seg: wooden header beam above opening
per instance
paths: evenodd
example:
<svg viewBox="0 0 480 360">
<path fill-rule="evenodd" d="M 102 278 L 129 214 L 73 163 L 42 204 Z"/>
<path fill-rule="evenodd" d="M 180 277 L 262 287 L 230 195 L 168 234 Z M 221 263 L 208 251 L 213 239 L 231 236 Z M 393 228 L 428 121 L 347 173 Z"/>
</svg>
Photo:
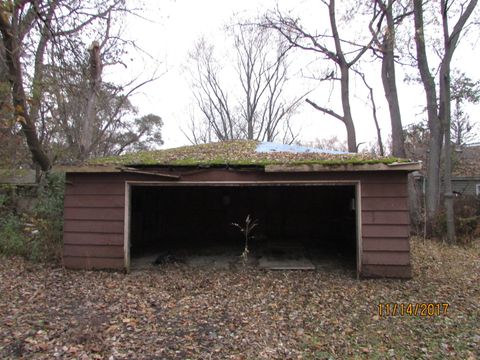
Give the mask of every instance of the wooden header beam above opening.
<svg viewBox="0 0 480 360">
<path fill-rule="evenodd" d="M 265 165 L 265 172 L 275 173 L 276 172 L 345 172 L 368 171 L 408 171 L 408 172 L 421 170 L 421 163 L 417 162 L 412 162 L 408 163 L 378 164 L 346 164 L 336 165 L 314 164 L 290 165 L 286 164 L 280 165 Z"/>
<path fill-rule="evenodd" d="M 156 176 L 161 177 L 173 179 L 177 180 L 181 177 L 178 175 L 167 174 L 158 172 L 149 171 L 139 170 L 135 168 L 123 167 L 125 168 L 121 168 L 122 173 L 123 172 L 130 173 L 135 173 L 139 174 Z"/>
<path fill-rule="evenodd" d="M 140 170 L 136 168 L 130 167 L 108 166 L 94 166 L 59 166 L 54 168 L 55 171 L 58 171 L 70 173 L 119 173 L 123 172 L 128 173 L 134 173 L 146 175 L 155 176 L 177 180 L 180 179 L 180 175 L 176 175 L 163 173 L 154 171 L 150 171 Z"/>
</svg>

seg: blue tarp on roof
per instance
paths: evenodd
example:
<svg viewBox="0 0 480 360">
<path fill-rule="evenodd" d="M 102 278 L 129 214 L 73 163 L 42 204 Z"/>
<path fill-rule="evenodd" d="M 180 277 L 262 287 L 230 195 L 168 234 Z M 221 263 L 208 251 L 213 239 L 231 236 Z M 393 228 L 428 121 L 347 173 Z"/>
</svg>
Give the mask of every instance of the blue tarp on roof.
<svg viewBox="0 0 480 360">
<path fill-rule="evenodd" d="M 257 145 L 256 152 L 281 152 L 304 153 L 313 153 L 336 154 L 347 154 L 348 152 L 321 149 L 296 145 L 291 145 L 274 143 L 270 142 L 262 142 Z"/>
</svg>

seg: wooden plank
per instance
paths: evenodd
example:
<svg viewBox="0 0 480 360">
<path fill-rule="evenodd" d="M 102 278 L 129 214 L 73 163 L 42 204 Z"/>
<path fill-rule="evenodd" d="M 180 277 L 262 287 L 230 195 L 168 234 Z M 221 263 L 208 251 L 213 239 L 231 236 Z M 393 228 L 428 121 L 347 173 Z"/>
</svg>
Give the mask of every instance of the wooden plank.
<svg viewBox="0 0 480 360">
<path fill-rule="evenodd" d="M 362 202 L 361 206 L 363 211 L 368 211 L 366 210 L 375 211 L 383 210 L 390 211 L 397 211 L 408 210 L 408 197 L 388 198 L 382 198 L 378 197 L 364 198 L 362 196 Z"/>
<path fill-rule="evenodd" d="M 408 174 L 401 172 L 372 172 L 370 173 L 366 173 L 358 174 L 362 176 L 361 177 L 362 185 L 371 184 L 406 184 L 408 179 Z"/>
<path fill-rule="evenodd" d="M 80 183 L 100 184 L 105 183 L 119 183 L 123 184 L 127 181 L 159 181 L 160 179 L 156 176 L 141 174 L 134 174 L 121 172 L 119 173 L 67 173 L 67 181 L 75 183 L 75 184 Z M 172 173 L 173 176 L 178 173 Z"/>
<path fill-rule="evenodd" d="M 102 258 L 80 257 L 64 256 L 63 259 L 64 267 L 72 269 L 103 269 L 124 270 L 124 259 L 116 258 Z"/>
<path fill-rule="evenodd" d="M 395 183 L 391 184 L 385 183 L 382 184 L 378 183 L 372 183 L 368 184 L 364 184 L 362 187 L 362 198 L 373 197 L 408 197 L 408 191 L 407 184 L 401 184 Z"/>
<path fill-rule="evenodd" d="M 70 232 L 91 233 L 102 233 L 119 234 L 123 234 L 124 230 L 124 221 L 103 221 L 81 220 L 66 220 L 64 223 L 64 231 Z"/>
<path fill-rule="evenodd" d="M 94 184 L 105 183 L 124 183 L 125 174 L 120 173 L 67 173 L 66 178 L 67 182 L 71 182 L 75 184 L 80 183 L 90 183 Z"/>
<path fill-rule="evenodd" d="M 265 166 L 265 172 L 269 173 L 280 172 L 347 172 L 370 171 L 415 171 L 421 169 L 421 165 L 417 163 L 404 163 L 393 166 L 385 164 L 380 163 L 376 164 L 341 164 L 337 165 L 317 164 L 311 164 L 291 165 L 287 164 L 277 165 L 277 164 Z"/>
<path fill-rule="evenodd" d="M 362 211 L 362 224 L 368 225 L 369 224 L 399 225 L 410 225 L 410 217 L 408 211 Z"/>
<path fill-rule="evenodd" d="M 363 251 L 362 256 L 362 264 L 367 265 L 410 265 L 410 253 L 407 251 L 392 252 L 380 251 L 376 252 L 368 251 Z"/>
<path fill-rule="evenodd" d="M 409 226 L 405 225 L 372 225 L 362 224 L 362 237 L 388 238 L 408 238 L 410 234 L 410 230 Z"/>
<path fill-rule="evenodd" d="M 150 171 L 141 170 L 134 168 L 126 167 L 122 167 L 122 172 L 135 174 L 139 174 L 153 176 L 170 179 L 172 180 L 176 180 L 180 179 L 180 176 L 178 175 L 169 174 L 164 172 Z"/>
<path fill-rule="evenodd" d="M 123 245 L 116 245 L 118 246 L 110 245 L 100 245 L 96 246 L 92 245 L 75 245 L 65 244 L 64 249 L 64 256 L 81 257 L 104 258 L 124 258 L 124 252 Z"/>
<path fill-rule="evenodd" d="M 125 199 L 124 195 L 65 195 L 64 206 L 67 207 L 77 207 L 90 208 L 94 207 L 105 208 L 124 208 L 125 203 Z"/>
<path fill-rule="evenodd" d="M 109 165 L 110 166 L 102 165 L 81 165 L 79 166 L 55 166 L 54 171 L 70 173 L 117 173 L 121 171 L 117 166 Z"/>
<path fill-rule="evenodd" d="M 393 278 L 410 279 L 412 276 L 411 266 L 409 265 L 392 266 L 384 265 L 363 265 L 361 274 L 359 275 L 363 278 Z"/>
<path fill-rule="evenodd" d="M 365 251 L 410 251 L 409 238 L 365 238 L 365 236 L 362 240 L 362 249 Z"/>
<path fill-rule="evenodd" d="M 125 191 L 125 185 L 123 182 L 105 183 L 92 183 L 72 182 L 67 184 L 65 191 L 66 195 L 95 195 L 99 194 L 106 195 L 124 195 Z"/>
<path fill-rule="evenodd" d="M 112 220 L 123 221 L 124 215 L 124 209 L 122 208 L 76 208 L 73 207 L 69 208 L 64 208 L 64 219 L 67 220 Z"/>
<path fill-rule="evenodd" d="M 76 245 L 119 245 L 123 246 L 124 240 L 124 234 L 98 233 L 94 233 L 72 232 L 64 231 L 63 241 L 65 245 L 69 244 Z"/>
</svg>

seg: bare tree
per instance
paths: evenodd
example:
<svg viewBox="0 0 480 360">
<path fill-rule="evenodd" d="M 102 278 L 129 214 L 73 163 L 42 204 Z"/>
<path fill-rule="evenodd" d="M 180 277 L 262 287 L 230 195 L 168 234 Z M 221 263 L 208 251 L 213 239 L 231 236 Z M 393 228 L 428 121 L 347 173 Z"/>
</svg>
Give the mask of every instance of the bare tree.
<svg viewBox="0 0 480 360">
<path fill-rule="evenodd" d="M 377 141 L 378 151 L 380 156 L 385 156 L 385 152 L 383 143 L 382 139 L 381 130 L 378 119 L 377 112 L 377 107 L 374 95 L 373 87 L 367 82 L 365 74 L 357 70 L 355 72 L 359 75 L 369 92 L 368 96 L 371 104 L 372 114 L 377 134 Z M 393 156 L 398 156 L 397 154 Z"/>
<path fill-rule="evenodd" d="M 34 162 L 38 164 L 42 170 L 47 171 L 51 168 L 51 162 L 39 141 L 36 128 L 35 115 L 38 99 L 34 94 L 31 109 L 28 105 L 26 92 L 24 86 L 24 79 L 22 57 L 22 43 L 27 32 L 33 29 L 35 21 L 38 19 L 37 11 L 42 11 L 44 21 L 41 25 L 40 36 L 37 49 L 37 55 L 35 59 L 36 80 L 34 84 L 38 84 L 41 79 L 41 67 L 46 43 L 50 35 L 49 29 L 56 6 L 56 2 L 34 6 L 33 2 L 17 2 L 13 3 L 4 1 L 0 3 L 0 31 L 2 35 L 2 40 L 5 51 L 5 60 L 8 70 L 8 77 L 11 87 L 14 117 L 21 126 L 33 158 Z"/>
<path fill-rule="evenodd" d="M 348 147 L 345 141 L 341 141 L 337 136 L 332 136 L 330 137 L 321 139 L 317 138 L 313 141 L 300 143 L 301 145 L 306 146 L 318 148 L 324 150 L 331 150 L 344 152 L 348 151 Z"/>
<path fill-rule="evenodd" d="M 459 41 L 460 35 L 477 4 L 477 0 L 471 0 L 460 6 L 460 14 L 452 30 L 449 29 L 449 17 L 452 10 L 452 4 L 446 0 L 440 0 L 440 13 L 443 39 L 442 48 L 436 50 L 440 55 L 440 66 L 438 75 L 439 97 L 437 103 L 437 93 L 435 79 L 431 73 L 427 57 L 424 18 L 424 4 L 422 0 L 414 0 L 413 4 L 414 8 L 415 40 L 417 55 L 417 62 L 426 96 L 428 124 L 430 135 L 429 157 L 427 165 L 427 176 L 428 180 L 426 192 L 427 222 L 431 224 L 438 211 L 440 203 L 440 166 L 442 147 L 444 155 L 444 194 L 447 219 L 447 237 L 449 242 L 455 242 L 455 236 L 453 206 L 453 196 L 451 180 L 451 138 L 450 134 L 451 114 L 451 98 L 450 67 L 452 58 Z"/>
<path fill-rule="evenodd" d="M 118 25 L 114 34 L 112 22 L 120 20 L 120 15 L 129 12 L 123 0 L 108 0 L 100 3 L 93 0 L 29 0 L 12 2 L 6 1 L 0 3 L 0 27 L 2 46 L 5 50 L 2 60 L 7 66 L 12 98 L 14 116 L 21 126 L 34 162 L 45 172 L 51 167 L 53 152 L 60 153 L 60 137 L 68 140 L 62 145 L 77 146 L 82 151 L 75 151 L 77 158 L 87 158 L 90 154 L 90 150 L 97 146 L 91 134 L 99 132 L 94 127 L 100 124 L 97 118 L 99 113 L 98 104 L 106 100 L 105 91 L 113 88 L 108 86 L 101 89 L 101 66 L 120 62 L 125 50 L 121 45 L 126 43 L 118 29 L 122 26 Z M 86 90 L 75 99 L 71 98 L 66 89 L 60 86 L 55 90 L 54 85 L 64 85 L 65 81 L 60 81 L 66 73 L 68 80 L 76 79 L 78 87 Z M 90 72 L 86 73 L 84 65 L 86 41 L 92 43 L 93 39 L 93 44 L 90 54 Z M 82 119 L 81 125 L 77 120 L 74 132 L 60 134 L 61 130 L 73 126 L 71 113 L 67 115 L 66 111 L 75 111 L 75 116 Z M 115 106 L 120 109 L 125 100 L 117 95 L 128 95 L 129 90 L 117 90 L 116 95 L 111 97 L 112 101 L 116 99 Z M 83 87 L 86 78 L 90 78 L 89 87 Z M 98 130 L 107 134 L 111 128 Z M 73 154 L 70 147 L 67 152 Z"/>
<path fill-rule="evenodd" d="M 129 150 L 155 148 L 163 143 L 161 137 L 162 119 L 158 116 L 152 114 L 139 117 L 137 110 L 130 101 L 130 95 L 144 84 L 133 79 L 130 84 L 117 85 L 106 81 L 100 82 L 95 93 L 95 110 L 91 125 L 88 148 L 83 146 L 83 141 L 85 126 L 85 117 L 90 116 L 86 110 L 91 102 L 91 80 L 89 76 L 91 69 L 89 53 L 85 51 L 83 55 L 79 53 L 79 58 L 63 58 L 58 67 L 51 65 L 46 67 L 44 95 L 40 113 L 39 130 L 41 141 L 50 151 L 52 158 L 56 161 L 65 163 L 74 162 L 91 157 L 111 155 L 116 155 Z"/>
<path fill-rule="evenodd" d="M 355 128 L 351 109 L 350 98 L 350 73 L 351 69 L 371 46 L 373 39 L 368 40 L 365 44 L 358 44 L 353 41 L 346 40 L 339 32 L 336 14 L 336 0 L 322 1 L 328 11 L 328 15 L 330 28 L 330 32 L 325 34 L 310 33 L 302 27 L 299 20 L 284 15 L 278 10 L 273 14 L 266 16 L 264 24 L 265 27 L 276 29 L 288 41 L 291 46 L 308 51 L 312 51 L 321 55 L 335 64 L 335 70 L 321 79 L 324 80 L 338 80 L 340 83 L 340 95 L 342 106 L 342 114 L 336 111 L 321 105 L 309 99 L 305 99 L 312 107 L 339 120 L 345 125 L 347 133 L 348 150 L 351 152 L 357 152 L 357 145 Z M 371 23 L 374 22 L 378 14 L 373 13 Z M 344 49 L 345 45 L 349 45 L 348 50 Z M 333 40 L 333 47 L 328 44 Z"/>
<path fill-rule="evenodd" d="M 93 141 L 93 126 L 96 114 L 96 108 L 101 82 L 102 65 L 100 53 L 100 45 L 98 41 L 94 41 L 89 49 L 89 89 L 87 105 L 85 118 L 80 138 L 80 157 L 85 160 Z"/>
<path fill-rule="evenodd" d="M 402 1 L 396 0 L 374 0 L 374 12 L 380 11 L 379 19 L 374 29 L 372 22 L 370 26 L 370 30 L 373 36 L 376 47 L 374 52 L 380 56 L 382 61 L 381 74 L 382 82 L 389 109 L 391 126 L 392 146 L 392 155 L 398 157 L 405 157 L 403 130 L 396 80 L 395 63 L 396 29 L 399 24 L 408 16 L 412 14 L 412 12 L 407 4 L 402 4 Z"/>
<path fill-rule="evenodd" d="M 235 55 L 234 69 L 226 68 L 215 58 L 214 47 L 202 39 L 196 44 L 195 50 L 191 54 L 191 60 L 194 64 L 195 70 L 193 74 L 194 97 L 202 115 L 202 120 L 194 120 L 190 126 L 188 138 L 192 142 L 207 141 L 215 138 L 221 141 L 241 138 L 265 141 L 272 141 L 282 135 L 292 141 L 296 138 L 288 123 L 291 116 L 305 95 L 296 96 L 288 100 L 284 89 L 288 81 L 288 65 L 287 54 L 289 49 L 274 37 L 272 32 L 252 25 L 239 25 L 232 27 L 231 33 Z M 225 80 L 232 77 L 235 72 L 237 82 Z"/>
<path fill-rule="evenodd" d="M 221 141 L 235 139 L 240 137 L 240 132 L 238 126 L 238 121 L 235 112 L 231 107 L 228 94 L 220 82 L 220 67 L 213 55 L 213 46 L 206 43 L 205 39 L 201 39 L 196 45 L 194 51 L 190 56 L 196 64 L 196 70 L 194 84 L 194 96 L 198 106 L 208 127 L 214 134 L 217 139 Z M 194 127 L 190 131 L 197 131 Z M 197 138 L 194 134 L 193 139 Z"/>
</svg>

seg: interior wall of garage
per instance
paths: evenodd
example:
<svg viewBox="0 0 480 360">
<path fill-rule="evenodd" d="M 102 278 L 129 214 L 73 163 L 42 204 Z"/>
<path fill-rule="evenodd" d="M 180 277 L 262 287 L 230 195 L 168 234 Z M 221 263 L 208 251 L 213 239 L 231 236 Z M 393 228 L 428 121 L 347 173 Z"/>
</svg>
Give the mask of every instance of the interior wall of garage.
<svg viewBox="0 0 480 360">
<path fill-rule="evenodd" d="M 248 215 L 257 222 L 250 245 L 251 249 L 264 249 L 274 244 L 319 251 L 325 254 L 335 254 L 350 258 L 355 265 L 357 236 L 357 220 L 355 206 L 356 191 L 354 185 L 285 184 L 281 185 L 252 184 L 193 186 L 170 186 L 166 183 L 162 186 L 132 186 L 130 210 L 130 234 L 131 256 L 140 255 L 154 251 L 170 251 L 192 249 L 206 250 L 210 247 L 242 248 L 243 236 L 234 223 L 243 224 Z"/>
</svg>

